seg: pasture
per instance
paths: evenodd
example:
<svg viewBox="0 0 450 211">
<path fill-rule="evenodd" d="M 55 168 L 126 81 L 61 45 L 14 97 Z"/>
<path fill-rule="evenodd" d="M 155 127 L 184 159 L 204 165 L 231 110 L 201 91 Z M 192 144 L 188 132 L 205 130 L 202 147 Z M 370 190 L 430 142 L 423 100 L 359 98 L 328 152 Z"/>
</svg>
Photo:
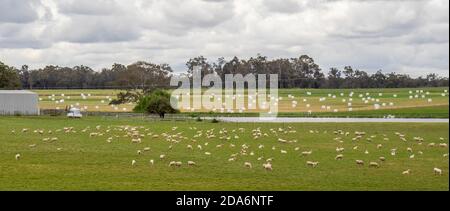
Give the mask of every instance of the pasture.
<svg viewBox="0 0 450 211">
<path fill-rule="evenodd" d="M 121 119 L 102 117 L 92 117 L 76 120 L 59 117 L 0 117 L 0 190 L 434 190 L 449 191 L 448 124 L 300 124 L 244 124 L 230 123 L 151 121 L 131 118 Z M 263 164 L 270 164 L 272 170 L 263 168 Z M 442 175 L 436 174 L 435 168 L 442 170 Z M 356 160 L 364 161 L 364 165 L 357 165 Z M 368 166 L 375 161 L 380 167 Z M 307 165 L 308 161 L 318 164 Z M 196 164 L 188 165 L 189 160 Z"/>
<path fill-rule="evenodd" d="M 309 89 L 280 89 L 278 102 L 279 112 L 279 116 L 315 116 L 344 117 L 348 116 L 377 117 L 391 116 L 404 117 L 443 118 L 448 118 L 448 109 L 449 101 L 448 88 L 424 88 L 422 89 L 367 89 L 345 90 Z M 64 109 L 69 106 L 80 107 L 83 111 L 100 112 L 131 112 L 135 105 L 131 103 L 117 106 L 108 105 L 111 99 L 114 99 L 119 90 L 34 90 L 40 95 L 40 102 L 39 104 L 41 109 Z M 184 113 L 193 113 L 208 114 L 212 112 L 217 115 L 228 115 L 232 114 L 243 115 L 255 115 L 264 110 L 258 109 L 246 109 L 246 107 L 232 110 L 219 109 L 211 110 L 205 110 L 185 109 L 181 111 Z M 243 98 L 246 99 L 248 95 L 244 94 Z M 191 96 L 192 99 L 197 96 Z"/>
</svg>

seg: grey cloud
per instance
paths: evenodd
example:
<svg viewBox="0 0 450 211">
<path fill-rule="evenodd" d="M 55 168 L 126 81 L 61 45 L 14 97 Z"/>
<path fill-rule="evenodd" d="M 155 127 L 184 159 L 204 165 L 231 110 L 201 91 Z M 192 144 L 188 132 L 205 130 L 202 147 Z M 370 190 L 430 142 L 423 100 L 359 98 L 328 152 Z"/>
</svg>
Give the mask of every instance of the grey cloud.
<svg viewBox="0 0 450 211">
<path fill-rule="evenodd" d="M 12 23 L 28 23 L 37 20 L 38 16 L 37 12 L 36 12 L 35 8 L 39 3 L 39 1 L 25 0 L 0 0 L 0 24 L 1 22 Z"/>
</svg>

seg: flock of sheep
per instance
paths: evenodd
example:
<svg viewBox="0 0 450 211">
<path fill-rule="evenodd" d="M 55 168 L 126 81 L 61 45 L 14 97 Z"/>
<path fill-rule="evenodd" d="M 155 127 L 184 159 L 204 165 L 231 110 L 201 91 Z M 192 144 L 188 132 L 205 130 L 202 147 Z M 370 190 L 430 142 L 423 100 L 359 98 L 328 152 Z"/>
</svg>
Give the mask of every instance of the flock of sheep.
<svg viewBox="0 0 450 211">
<path fill-rule="evenodd" d="M 306 97 L 297 97 L 291 94 L 288 95 L 286 99 L 282 97 L 275 98 L 269 95 L 274 104 L 278 106 L 283 101 L 287 101 L 287 105 L 291 104 L 291 109 L 295 110 L 301 106 L 300 110 L 306 109 L 308 113 L 317 112 L 341 112 L 340 108 L 350 112 L 354 111 L 354 107 L 361 107 L 361 105 L 365 105 L 364 107 L 375 110 L 386 108 L 393 108 L 396 104 L 399 94 L 389 94 L 389 95 L 382 93 L 354 93 L 356 92 L 333 94 L 329 94 L 319 98 L 317 102 L 317 99 L 309 99 L 313 96 L 313 92 L 306 92 Z M 421 90 L 411 90 L 406 94 L 409 96 L 409 100 L 417 100 L 422 99 L 429 103 L 433 103 L 433 95 L 429 91 Z M 52 93 L 46 100 L 54 102 L 57 110 L 62 109 L 61 104 L 66 104 L 65 100 L 71 100 L 71 96 L 67 96 L 63 94 L 56 95 Z M 237 112 L 242 113 L 248 109 L 243 107 L 234 110 L 232 109 L 216 108 L 212 109 L 213 112 L 228 113 L 233 113 Z M 111 95 L 104 98 L 95 105 L 93 110 L 98 111 L 102 106 L 106 106 L 112 99 Z M 78 107 L 83 111 L 92 110 L 89 106 L 80 104 L 81 101 L 67 106 Z M 253 96 L 247 96 L 249 107 L 257 104 L 258 95 Z M 126 107 L 120 108 L 114 105 L 108 105 L 115 111 L 128 111 Z M 81 100 L 88 100 L 93 95 L 81 93 Z M 246 97 L 241 95 L 236 95 L 232 96 L 225 96 L 226 99 L 231 97 L 235 100 Z M 444 97 L 448 96 L 448 90 L 444 90 L 440 95 Z M 197 111 L 193 108 L 184 108 L 193 112 Z M 268 109 L 264 104 L 261 109 L 264 110 Z M 312 106 L 312 103 L 318 103 L 319 105 Z M 39 98 L 40 102 L 44 100 L 44 98 Z M 215 96 L 211 94 L 210 98 L 214 98 Z M 304 104 L 300 105 L 299 101 Z"/>
<path fill-rule="evenodd" d="M 199 129 L 190 126 L 188 130 L 181 130 L 176 126 L 162 133 L 156 133 L 143 126 L 103 126 L 99 125 L 95 127 L 87 127 L 79 131 L 72 127 L 66 127 L 52 131 L 52 130 L 37 129 L 33 131 L 25 128 L 18 132 L 12 129 L 11 133 L 17 135 L 25 133 L 35 133 L 44 142 L 48 143 L 57 142 L 63 139 L 63 135 L 71 135 L 75 133 L 85 134 L 86 139 L 105 140 L 108 144 L 118 141 L 125 141 L 135 145 L 141 149 L 136 151 L 136 156 L 141 156 L 146 153 L 156 156 L 158 159 L 150 159 L 148 165 L 153 166 L 158 162 L 166 165 L 170 168 L 178 168 L 184 166 L 195 167 L 199 164 L 193 160 L 182 161 L 178 160 L 168 160 L 175 147 L 184 149 L 186 153 L 200 153 L 204 156 L 213 156 L 212 149 L 222 150 L 226 148 L 234 153 L 229 156 L 227 162 L 234 163 L 241 163 L 242 167 L 250 169 L 255 167 L 251 161 L 256 159 L 261 169 L 268 171 L 276 170 L 274 163 L 275 158 L 262 156 L 261 150 L 268 147 L 275 157 L 277 152 L 281 155 L 292 153 L 303 160 L 308 167 L 319 168 L 320 160 L 305 160 L 314 153 L 311 149 L 302 151 L 298 140 L 288 140 L 282 137 L 289 135 L 297 137 L 302 135 L 292 127 L 267 129 L 255 128 L 248 133 L 245 128 L 240 128 L 229 130 L 225 128 L 219 129 Z M 351 132 L 340 130 L 332 131 L 333 142 L 337 144 L 334 159 L 337 163 L 345 161 L 345 151 L 358 151 L 361 142 L 373 144 L 380 140 L 387 142 L 407 143 L 409 147 L 405 149 L 409 154 L 409 159 L 413 160 L 418 155 L 423 155 L 424 151 L 414 151 L 412 143 L 426 149 L 437 148 L 446 149 L 443 155 L 443 159 L 448 159 L 448 146 L 444 138 L 440 138 L 439 143 L 427 142 L 421 137 L 409 137 L 397 131 L 393 140 L 386 135 L 369 135 L 365 132 Z M 378 160 L 367 160 L 368 168 L 381 168 L 388 158 L 379 156 Z M 149 146 L 152 142 L 167 142 L 168 148 L 162 153 L 158 153 Z M 430 167 L 436 175 L 443 175 L 443 170 L 438 167 Z M 367 163 L 364 159 L 354 160 L 356 166 L 363 166 Z M 391 148 L 390 153 L 391 158 L 397 156 L 398 148 Z M 316 135 L 320 133 L 328 133 L 327 131 L 309 130 L 310 135 Z M 352 150 L 342 147 L 344 142 L 353 144 Z M 137 166 L 139 157 L 130 161 L 132 166 Z M 406 169 L 401 174 L 410 175 L 414 170 Z M 362 150 L 361 157 L 370 154 L 369 150 Z M 15 160 L 20 160 L 22 156 L 19 152 L 15 156 Z M 376 143 L 376 149 L 380 150 L 385 146 Z M 38 144 L 31 144 L 29 148 L 35 148 Z M 246 139 L 242 136 L 250 136 L 250 140 Z M 192 135 L 185 135 L 186 131 Z M 280 146 L 285 149 L 276 149 Z M 58 147 L 58 151 L 64 150 Z"/>
</svg>

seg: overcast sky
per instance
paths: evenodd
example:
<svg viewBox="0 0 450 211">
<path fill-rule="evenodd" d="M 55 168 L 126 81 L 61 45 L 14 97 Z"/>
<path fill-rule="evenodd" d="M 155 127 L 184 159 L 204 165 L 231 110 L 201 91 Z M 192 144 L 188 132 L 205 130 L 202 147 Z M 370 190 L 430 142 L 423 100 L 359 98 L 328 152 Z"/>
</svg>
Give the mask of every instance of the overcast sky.
<svg viewBox="0 0 450 211">
<path fill-rule="evenodd" d="M 228 59 L 235 55 L 241 58 L 248 58 L 259 53 L 270 58 L 295 57 L 305 54 L 312 56 L 325 72 L 331 67 L 341 67 L 349 65 L 371 72 L 382 69 L 386 72 L 406 73 L 415 76 L 433 72 L 443 76 L 449 76 L 449 0 L 443 0 L 0 0 L 0 61 L 18 67 L 26 63 L 32 68 L 38 68 L 50 64 L 64 66 L 87 65 L 97 70 L 115 63 L 129 64 L 139 60 L 170 64 L 176 72 L 185 71 L 185 62 L 190 58 L 201 55 L 213 60 L 223 56 Z"/>
</svg>

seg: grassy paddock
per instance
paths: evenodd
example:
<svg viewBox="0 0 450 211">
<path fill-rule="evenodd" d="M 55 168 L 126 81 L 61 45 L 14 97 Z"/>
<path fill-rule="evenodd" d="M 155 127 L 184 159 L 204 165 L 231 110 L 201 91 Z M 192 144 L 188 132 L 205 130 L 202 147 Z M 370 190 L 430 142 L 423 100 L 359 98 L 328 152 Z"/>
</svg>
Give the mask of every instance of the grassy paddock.
<svg viewBox="0 0 450 211">
<path fill-rule="evenodd" d="M 71 120 L 64 118 L 40 117 L 0 117 L 0 190 L 440 190 L 444 191 L 449 189 L 449 168 L 448 157 L 442 157 L 448 153 L 448 148 L 428 147 L 429 143 L 448 143 L 448 124 L 386 124 L 382 123 L 368 124 L 262 124 L 187 122 L 151 122 L 136 119 L 122 119 L 91 117 L 79 120 Z M 131 144 L 131 137 L 124 137 L 125 132 L 117 130 L 122 125 L 143 126 L 137 130 L 142 134 L 159 134 L 160 138 L 142 137 L 142 144 Z M 180 141 L 176 144 L 167 142 L 161 135 L 162 133 L 173 134 L 181 133 L 188 139 L 174 138 Z M 257 161 L 258 157 L 273 158 L 273 172 L 266 172 L 262 167 L 263 161 Z M 205 132 L 214 128 L 215 138 L 192 138 L 198 130 Z M 229 163 L 230 154 L 240 153 L 242 144 L 248 145 L 247 156 L 239 155 L 237 161 Z M 254 140 L 251 131 L 258 128 L 269 136 Z M 345 148 L 343 161 L 335 161 L 336 147 Z M 352 141 L 355 131 L 364 131 L 368 134 L 360 141 Z M 231 140 L 220 140 L 219 130 L 226 127 Z M 287 131 L 289 126 L 297 132 L 273 134 L 270 130 L 282 128 Z M 184 165 L 180 168 L 168 167 L 169 161 L 182 161 Z M 321 162 L 315 170 L 306 165 L 307 160 Z M 374 160 L 381 164 L 380 169 L 369 168 L 367 164 Z M 65 127 L 73 127 L 76 132 L 66 133 L 56 131 Z M 433 170 L 436 166 L 444 171 L 444 176 L 435 176 Z M 137 151 L 146 147 L 151 147 L 150 151 L 138 156 Z M 355 163 L 356 159 L 365 160 L 366 166 L 358 167 Z M 188 160 L 196 161 L 197 166 L 192 168 L 185 165 Z M 422 145 L 412 139 L 419 136 L 425 138 Z M 301 157 L 301 151 L 313 151 L 309 157 Z M 349 132 L 349 136 L 333 134 L 338 130 Z M 104 133 L 104 136 L 88 137 L 91 132 Z M 407 142 L 401 141 L 396 132 L 406 135 Z M 395 147 L 398 151 L 397 156 L 391 156 L 389 151 Z M 252 162 L 253 169 L 244 168 L 244 162 Z M 285 144 L 278 142 L 278 138 L 296 142 Z M 406 169 L 411 169 L 411 175 L 401 175 Z M 38 129 L 44 129 L 46 134 L 33 133 Z M 43 141 L 47 138 L 58 137 L 57 141 Z M 190 143 L 195 148 L 191 151 L 185 147 Z M 380 156 L 386 157 L 386 162 L 377 161 Z M 167 155 L 165 160 L 158 159 L 161 154 Z M 14 156 L 21 153 L 21 159 L 17 161 Z M 246 132 L 232 131 L 242 127 Z M 148 162 L 152 159 L 156 162 L 152 167 Z M 197 145 L 203 145 L 203 151 L 198 150 Z M 132 160 L 138 161 L 135 166 L 130 165 Z M 106 142 L 109 137 L 114 137 L 111 143 Z M 408 146 L 414 149 L 412 153 L 407 151 Z M 30 130 L 25 133 L 21 132 L 24 127 Z M 279 150 L 286 150 L 288 154 L 282 154 Z M 377 144 L 383 144 L 382 148 L 377 149 Z M 216 148 L 218 144 L 223 144 L 223 148 Z M 411 154 L 415 154 L 415 159 L 410 159 Z M 375 135 L 370 142 L 366 139 Z M 356 151 L 352 148 L 356 146 L 360 147 Z M 335 138 L 342 138 L 342 143 Z M 260 150 L 258 145 L 265 145 Z M 204 152 L 211 152 L 210 157 Z M 98 131 L 95 126 L 101 126 Z M 233 139 L 236 134 L 239 138 Z"/>
<path fill-rule="evenodd" d="M 448 118 L 448 111 L 449 99 L 446 86 L 442 88 L 398 89 L 344 89 L 340 90 L 336 89 L 280 89 L 278 94 L 281 99 L 279 103 L 279 110 L 280 116 L 293 116 L 297 117 L 302 116 L 357 117 L 380 117 L 390 115 L 402 117 Z M 109 99 L 115 98 L 116 94 L 121 90 L 36 90 L 40 97 L 40 107 L 43 109 L 63 109 L 67 106 L 73 105 L 92 112 L 131 112 L 135 104 L 128 104 L 116 106 L 108 106 Z M 233 115 L 239 115 L 246 116 L 256 115 L 263 110 L 258 109 L 250 110 L 244 110 L 241 114 L 239 109 L 235 109 Z M 207 114 L 212 111 L 202 109 L 200 110 L 182 110 L 183 113 L 196 113 Z M 225 110 L 222 114 L 220 110 L 216 110 L 214 115 L 231 115 Z M 380 104 L 379 110 L 375 108 L 374 104 Z M 295 100 L 297 102 L 296 106 L 292 107 Z M 244 92 L 244 100 L 248 97 Z M 349 111 L 350 106 L 353 110 Z M 351 106 L 347 105 L 351 102 Z"/>
</svg>

